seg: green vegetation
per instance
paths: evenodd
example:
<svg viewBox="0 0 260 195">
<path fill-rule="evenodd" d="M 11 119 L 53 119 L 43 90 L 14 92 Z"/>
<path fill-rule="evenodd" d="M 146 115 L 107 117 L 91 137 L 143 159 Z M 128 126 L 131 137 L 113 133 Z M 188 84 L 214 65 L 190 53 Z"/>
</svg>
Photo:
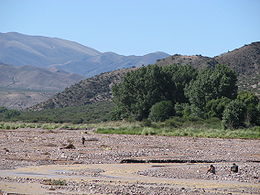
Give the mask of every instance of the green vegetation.
<svg viewBox="0 0 260 195">
<path fill-rule="evenodd" d="M 59 180 L 55 179 L 46 179 L 44 180 L 40 183 L 47 185 L 55 185 L 56 186 L 57 185 L 62 186 L 66 186 L 67 184 L 66 180 L 57 179 Z"/>
<path fill-rule="evenodd" d="M 171 101 L 162 101 L 155 104 L 151 107 L 151 111 L 149 115 L 149 119 L 156 122 L 159 121 L 164 121 L 174 114 L 173 112 L 174 110 L 173 105 Z"/>
<path fill-rule="evenodd" d="M 151 107 L 156 103 L 165 100 L 173 99 L 176 93 L 176 88 L 175 83 L 173 83 L 170 77 L 171 75 L 162 70 L 162 68 L 155 65 L 150 65 L 131 72 L 126 75 L 123 82 L 113 87 L 114 102 L 116 103 L 116 108 L 114 114 L 114 119 L 120 119 L 128 117 L 131 117 L 135 120 L 142 120 L 148 117 Z"/>
<path fill-rule="evenodd" d="M 91 126 L 92 125 L 86 124 L 74 124 L 66 123 L 62 124 L 54 123 L 32 123 L 14 122 L 1 122 L 0 125 L 0 129 L 11 129 L 28 128 L 37 128 L 49 130 L 60 129 L 66 129 L 70 130 L 77 129 L 85 129 Z"/>
<path fill-rule="evenodd" d="M 110 120 L 111 116 L 111 111 L 113 107 L 113 102 L 97 102 L 99 103 L 90 104 L 82 106 L 51 109 L 42 110 L 40 111 L 26 111 L 20 112 L 12 110 L 8 110 L 4 108 L 0 108 L 0 121 L 20 121 L 27 122 L 32 123 L 30 122 L 37 123 L 35 122 L 44 123 L 72 123 L 76 124 L 87 123 L 92 123 L 105 121 Z"/>
<path fill-rule="evenodd" d="M 245 117 L 245 113 L 246 109 L 244 104 L 241 102 L 237 100 L 233 100 L 227 105 L 223 113 L 223 124 L 225 128 L 238 128 L 242 126 L 244 126 Z"/>
<path fill-rule="evenodd" d="M 143 122 L 125 125 L 114 127 L 107 127 L 103 124 L 104 126 L 97 128 L 97 133 L 108 134 L 120 134 L 143 135 L 151 135 L 174 136 L 183 136 L 196 137 L 219 138 L 248 138 L 255 139 L 260 138 L 260 127 L 254 127 L 245 129 L 234 129 L 236 130 L 228 129 L 223 129 L 221 121 L 217 118 L 213 118 L 205 120 L 199 119 L 201 120 L 191 119 L 190 120 L 178 117 L 174 117 L 163 122 L 152 123 L 148 126 L 145 126 Z"/>
<path fill-rule="evenodd" d="M 189 85 L 183 90 L 185 90 L 185 94 L 188 98 L 190 103 L 191 104 L 195 106 L 200 110 L 205 113 L 206 104 L 211 100 L 217 99 L 223 97 L 233 99 L 236 97 L 237 91 L 236 81 L 237 81 L 236 75 L 235 71 L 232 70 L 226 66 L 222 65 L 217 65 L 214 69 L 208 68 L 203 69 L 199 72 L 197 77 L 189 83 Z M 198 115 L 200 114 L 199 112 Z"/>
<path fill-rule="evenodd" d="M 70 130 L 79 129 L 85 130 L 84 129 L 92 127 L 97 129 L 95 133 L 110 134 L 119 134 L 142 135 L 150 135 L 173 136 L 203 137 L 214 138 L 241 138 L 260 139 L 260 127 L 258 126 L 249 128 L 231 129 L 226 129 L 222 128 L 222 122 L 217 118 L 212 118 L 204 120 L 197 118 L 191 118 L 187 119 L 179 117 L 173 117 L 162 122 L 150 122 L 146 120 L 141 122 L 112 121 L 105 122 L 101 123 L 89 124 L 74 124 L 40 123 L 18 123 L 10 122 L 0 123 L 0 129 L 36 128 L 50 130 L 50 133 L 52 133 L 54 129 L 66 129 Z"/>
<path fill-rule="evenodd" d="M 217 117 L 222 121 L 224 128 L 235 129 L 242 127 L 249 127 L 259 125 L 260 111 L 258 108 L 259 100 L 257 96 L 249 92 L 241 92 L 237 95 L 237 76 L 235 71 L 224 65 L 217 65 L 213 68 L 209 67 L 197 70 L 189 66 L 182 66 L 172 65 L 161 67 L 154 65 L 150 65 L 131 72 L 127 73 L 122 82 L 113 87 L 113 100 L 116 105 L 113 114 L 113 119 L 143 120 L 162 121 L 167 119 L 174 115 L 185 118 L 199 119 L 207 119 L 213 117 Z M 165 105 L 167 101 L 168 106 Z"/>
</svg>

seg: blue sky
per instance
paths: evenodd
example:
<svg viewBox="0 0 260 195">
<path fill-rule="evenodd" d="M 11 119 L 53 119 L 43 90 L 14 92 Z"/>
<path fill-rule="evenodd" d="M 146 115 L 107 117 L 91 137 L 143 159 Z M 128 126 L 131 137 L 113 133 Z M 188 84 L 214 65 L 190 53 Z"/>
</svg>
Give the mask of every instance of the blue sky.
<svg viewBox="0 0 260 195">
<path fill-rule="evenodd" d="M 176 53 L 181 54 L 192 55 L 199 54 L 209 56 L 214 56 L 242 46 L 249 43 L 260 40 L 260 0 L 0 0 L 0 32 L 18 32 L 31 35 L 37 35 L 62 38 L 78 42 L 82 44 L 96 49 L 102 52 L 110 51 L 125 55 L 142 55 L 150 52 L 159 51 L 163 51 L 172 54 Z"/>
</svg>

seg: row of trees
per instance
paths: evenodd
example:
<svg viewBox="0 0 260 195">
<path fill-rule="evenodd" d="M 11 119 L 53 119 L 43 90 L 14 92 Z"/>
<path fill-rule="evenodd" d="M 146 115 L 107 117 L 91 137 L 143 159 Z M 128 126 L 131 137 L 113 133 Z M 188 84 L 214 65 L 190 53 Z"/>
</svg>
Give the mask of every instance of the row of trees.
<svg viewBox="0 0 260 195">
<path fill-rule="evenodd" d="M 137 120 L 149 119 L 153 121 L 162 121 L 170 117 L 175 115 L 183 117 L 197 117 L 202 118 L 219 117 L 223 122 L 225 128 L 236 128 L 247 125 L 259 125 L 260 112 L 259 99 L 253 94 L 249 92 L 243 92 L 237 93 L 237 76 L 235 71 L 224 65 L 219 65 L 198 70 L 190 66 L 184 66 L 172 65 L 161 67 L 154 65 L 150 65 L 128 73 L 124 78 L 122 82 L 113 87 L 113 100 L 116 105 L 113 115 L 114 119 L 118 119 L 131 118 Z"/>
</svg>

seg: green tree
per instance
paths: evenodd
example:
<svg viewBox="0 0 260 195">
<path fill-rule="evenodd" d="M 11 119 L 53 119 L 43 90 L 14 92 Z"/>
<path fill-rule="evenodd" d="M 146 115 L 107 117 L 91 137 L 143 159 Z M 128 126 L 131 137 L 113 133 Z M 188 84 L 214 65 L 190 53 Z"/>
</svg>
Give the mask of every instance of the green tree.
<svg viewBox="0 0 260 195">
<path fill-rule="evenodd" d="M 237 90 L 238 88 L 236 82 L 237 84 L 237 75 L 235 71 L 227 66 L 226 65 L 218 64 L 214 69 L 211 76 L 211 83 L 213 86 L 213 92 L 215 97 L 214 99 L 221 97 L 226 97 L 231 99 L 235 99 L 237 95 Z"/>
<path fill-rule="evenodd" d="M 233 100 L 227 105 L 223 113 L 223 117 L 222 121 L 224 126 L 224 128 L 228 128 L 235 129 L 245 125 L 244 123 L 245 121 L 245 114 L 246 108 L 244 104 L 240 101 L 238 100 Z"/>
<path fill-rule="evenodd" d="M 186 97 L 188 97 L 190 103 L 194 105 L 199 108 L 204 108 L 206 104 L 206 102 L 210 100 L 210 99 L 214 99 L 213 88 L 211 81 L 212 69 L 210 68 L 206 68 L 204 69 L 199 71 L 198 76 L 193 80 L 190 83 L 185 89 L 185 93 Z"/>
<path fill-rule="evenodd" d="M 228 105 L 230 102 L 232 100 L 226 97 L 220 97 L 222 98 L 215 99 L 208 101 L 206 105 L 206 109 L 208 117 L 219 117 L 217 118 L 222 119 L 223 115 L 223 112 L 227 104 Z"/>
<path fill-rule="evenodd" d="M 176 117 L 177 116 L 182 117 L 186 115 L 189 116 L 190 114 L 190 105 L 187 103 L 179 103 L 177 102 L 174 107 Z"/>
<path fill-rule="evenodd" d="M 158 122 L 159 121 L 163 121 L 169 118 L 174 114 L 174 109 L 173 105 L 171 101 L 162 101 L 157 103 L 152 106 L 151 111 L 149 115 L 149 119 L 152 121 Z"/>
<path fill-rule="evenodd" d="M 240 91 L 237 95 L 237 99 L 247 105 L 253 104 L 253 105 L 257 106 L 258 102 L 259 104 L 259 100 L 258 98 L 254 93 L 247 91 Z"/>
<path fill-rule="evenodd" d="M 214 68 L 206 68 L 199 71 L 198 75 L 195 80 L 192 80 L 189 85 L 185 89 L 185 94 L 188 98 L 191 104 L 199 108 L 199 110 L 203 111 L 203 112 L 207 111 L 205 109 L 206 105 L 210 100 L 217 99 L 222 97 L 226 97 L 232 99 L 236 98 L 237 90 L 236 82 L 237 80 L 237 76 L 235 72 L 226 66 L 224 65 L 218 65 Z"/>
<path fill-rule="evenodd" d="M 240 102 L 244 103 L 246 107 L 246 122 L 250 125 L 258 125 L 258 118 L 260 118 L 260 113 L 257 108 L 259 101 L 258 97 L 253 93 L 248 91 L 242 91 L 238 93 L 237 98 Z"/>
<path fill-rule="evenodd" d="M 187 97 L 184 94 L 184 88 L 189 84 L 191 80 L 195 79 L 198 73 L 197 69 L 194 68 L 188 65 L 169 65 L 163 67 L 163 71 L 167 73 L 171 79 L 175 82 L 176 86 L 176 96 L 175 98 L 176 102 L 181 103 L 187 103 L 188 101 Z"/>
<path fill-rule="evenodd" d="M 113 100 L 117 106 L 114 111 L 114 115 L 118 119 L 125 118 L 129 117 L 137 120 L 141 120 L 147 118 L 149 114 L 151 108 L 154 104 L 163 100 L 174 100 L 176 92 L 176 88 L 175 84 L 171 79 L 168 74 L 163 71 L 161 67 L 155 65 L 151 65 L 146 67 L 143 67 L 135 71 L 129 72 L 124 78 L 122 82 L 114 86 L 112 90 L 113 94 Z"/>
</svg>

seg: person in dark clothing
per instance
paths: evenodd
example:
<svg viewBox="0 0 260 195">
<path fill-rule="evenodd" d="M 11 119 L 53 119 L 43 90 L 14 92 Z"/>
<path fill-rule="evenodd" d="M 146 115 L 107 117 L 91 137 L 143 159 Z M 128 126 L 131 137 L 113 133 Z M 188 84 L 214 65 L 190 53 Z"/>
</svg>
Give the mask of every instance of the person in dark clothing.
<svg viewBox="0 0 260 195">
<path fill-rule="evenodd" d="M 207 171 L 207 173 L 210 173 L 215 174 L 216 173 L 215 168 L 213 165 L 210 165 L 210 167 Z"/>
<path fill-rule="evenodd" d="M 83 146 L 86 140 L 83 136 L 82 138 L 82 144 Z"/>
<path fill-rule="evenodd" d="M 231 167 L 230 172 L 233 173 L 231 172 L 235 173 L 238 173 L 238 164 L 237 166 L 234 162 L 233 165 Z"/>
</svg>

